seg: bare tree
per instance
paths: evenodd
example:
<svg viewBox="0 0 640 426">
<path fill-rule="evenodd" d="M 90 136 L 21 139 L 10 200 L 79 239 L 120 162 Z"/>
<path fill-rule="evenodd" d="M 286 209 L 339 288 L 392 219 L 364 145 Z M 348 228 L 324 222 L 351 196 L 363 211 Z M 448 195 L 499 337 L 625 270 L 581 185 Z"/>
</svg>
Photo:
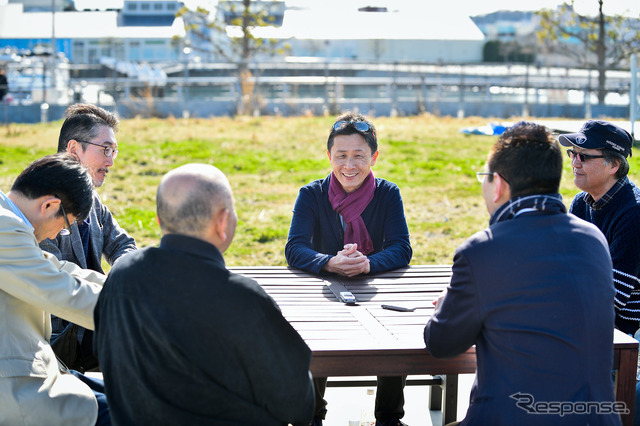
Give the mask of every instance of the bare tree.
<svg viewBox="0 0 640 426">
<path fill-rule="evenodd" d="M 205 8 L 199 7 L 194 11 L 184 7 L 176 15 L 183 18 L 187 35 L 185 41 L 192 50 L 230 62 L 237 65 L 238 91 L 237 114 L 245 114 L 255 107 L 256 101 L 254 94 L 255 85 L 252 80 L 252 74 L 250 70 L 250 62 L 258 55 L 262 53 L 270 55 L 284 54 L 289 47 L 280 40 L 262 38 L 254 35 L 255 29 L 277 25 L 274 10 L 284 11 L 284 5 L 283 1 L 258 0 L 239 0 L 235 1 L 219 1 L 218 10 L 213 13 Z"/>
<path fill-rule="evenodd" d="M 574 58 L 578 64 L 587 68 L 595 68 L 598 72 L 598 102 L 603 103 L 607 92 L 606 87 L 606 70 L 618 68 L 633 53 L 640 51 L 640 33 L 637 19 L 631 19 L 621 15 L 607 16 L 603 13 L 603 6 L 604 0 L 598 0 L 599 9 L 597 16 L 591 17 L 579 14 L 574 9 L 574 0 L 569 3 L 564 3 L 555 10 L 543 9 L 537 13 L 540 17 L 540 29 L 537 33 L 538 39 L 546 45 L 550 50 L 559 52 Z"/>
</svg>

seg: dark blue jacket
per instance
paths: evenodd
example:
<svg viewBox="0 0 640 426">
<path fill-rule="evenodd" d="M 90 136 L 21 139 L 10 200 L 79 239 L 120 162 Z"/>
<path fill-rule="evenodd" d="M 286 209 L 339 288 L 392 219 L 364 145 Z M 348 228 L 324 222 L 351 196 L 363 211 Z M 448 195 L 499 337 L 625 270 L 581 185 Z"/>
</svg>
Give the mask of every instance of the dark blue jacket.
<svg viewBox="0 0 640 426">
<path fill-rule="evenodd" d="M 319 275 L 324 264 L 339 251 L 343 249 L 344 243 L 343 229 L 339 215 L 332 207 L 328 197 L 329 177 L 314 181 L 301 188 L 295 204 L 285 254 L 289 266 L 295 267 Z M 373 199 L 363 212 L 362 217 L 374 246 L 374 253 L 369 255 L 370 265 L 370 275 L 408 265 L 412 256 L 408 229 L 405 218 L 403 204 L 399 189 L 395 184 L 380 178 L 376 178 L 376 187 Z"/>
<path fill-rule="evenodd" d="M 640 190 L 626 177 L 617 182 L 615 186 L 604 196 L 596 202 L 585 191 L 576 195 L 570 207 L 570 212 L 583 219 L 597 226 L 604 234 L 608 242 L 613 265 L 614 283 L 616 289 L 615 304 L 617 320 L 621 320 L 618 326 L 622 331 L 633 334 L 637 330 L 640 319 Z M 628 322 L 635 322 L 634 326 Z"/>
<path fill-rule="evenodd" d="M 612 378 L 614 313 L 613 304 L 614 291 L 611 263 L 605 238 L 595 226 L 566 213 L 529 212 L 510 220 L 497 223 L 471 237 L 458 248 L 454 257 L 453 274 L 447 294 L 426 326 L 424 334 L 427 349 L 436 357 L 454 357 L 476 344 L 477 372 L 468 411 L 462 425 L 617 425 L 621 422 L 617 415 L 604 415 L 586 414 L 559 415 L 557 406 L 543 405 L 547 403 L 567 403 L 563 409 L 568 411 L 571 403 L 608 403 L 610 410 L 614 395 Z M 536 410 L 538 414 L 530 414 L 527 409 Z M 584 404 L 573 407 L 579 411 Z"/>
</svg>

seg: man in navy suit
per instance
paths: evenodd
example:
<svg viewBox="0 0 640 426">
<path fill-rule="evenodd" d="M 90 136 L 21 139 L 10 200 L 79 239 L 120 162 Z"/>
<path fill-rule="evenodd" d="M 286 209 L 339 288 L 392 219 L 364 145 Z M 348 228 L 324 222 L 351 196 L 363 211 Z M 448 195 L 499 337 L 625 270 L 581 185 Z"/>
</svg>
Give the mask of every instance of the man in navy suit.
<svg viewBox="0 0 640 426">
<path fill-rule="evenodd" d="M 611 371 L 613 363 L 614 293 L 612 266 L 606 239 L 597 227 L 568 213 L 558 192 L 562 169 L 561 150 L 544 126 L 522 122 L 508 129 L 491 149 L 484 172 L 478 172 L 486 205 L 491 217 L 489 227 L 471 237 L 455 251 L 451 284 L 436 302 L 436 311 L 425 327 L 424 336 L 427 349 L 435 357 L 454 357 L 476 344 L 477 372 L 464 425 L 620 425 L 619 413 L 626 411 L 624 404 L 615 402 Z"/>
</svg>

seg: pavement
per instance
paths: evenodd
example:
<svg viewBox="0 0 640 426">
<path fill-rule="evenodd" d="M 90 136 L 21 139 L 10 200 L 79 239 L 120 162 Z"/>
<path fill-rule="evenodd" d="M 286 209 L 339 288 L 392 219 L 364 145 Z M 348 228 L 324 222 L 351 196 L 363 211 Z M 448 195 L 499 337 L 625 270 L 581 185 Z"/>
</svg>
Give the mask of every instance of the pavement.
<svg viewBox="0 0 640 426">
<path fill-rule="evenodd" d="M 328 411 L 323 426 L 359 426 L 361 415 L 373 411 L 372 400 L 367 394 L 367 388 L 361 387 L 345 388 L 327 387 L 325 397 L 328 403 L 327 407 Z M 428 399 L 430 390 L 428 386 L 406 386 L 404 391 L 405 399 L 405 415 L 402 421 L 410 426 L 442 426 L 442 421 L 441 411 L 429 411 L 428 406 Z M 476 375 L 471 374 L 459 375 L 457 420 L 462 420 L 467 412 L 470 390 Z"/>
<path fill-rule="evenodd" d="M 373 411 L 374 396 L 367 394 L 367 387 L 327 387 L 325 397 L 328 403 L 327 407 L 328 411 L 323 426 L 360 426 L 360 417 Z M 406 386 L 404 391 L 405 401 L 405 415 L 402 421 L 410 426 L 442 426 L 442 416 L 441 411 L 429 411 L 428 406 L 428 399 L 430 390 L 428 386 Z M 470 390 L 476 375 L 472 374 L 460 374 L 459 379 L 457 420 L 462 420 L 467 412 Z M 88 376 L 102 378 L 102 373 L 96 373 L 88 372 Z"/>
</svg>

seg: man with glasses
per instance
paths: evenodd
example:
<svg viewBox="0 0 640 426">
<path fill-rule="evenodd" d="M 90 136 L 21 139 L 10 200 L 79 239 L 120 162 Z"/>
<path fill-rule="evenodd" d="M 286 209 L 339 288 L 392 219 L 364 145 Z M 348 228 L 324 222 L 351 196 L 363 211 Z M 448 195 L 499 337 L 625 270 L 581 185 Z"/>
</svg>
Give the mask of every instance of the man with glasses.
<svg viewBox="0 0 640 426">
<path fill-rule="evenodd" d="M 582 192 L 574 197 L 569 211 L 577 216 L 594 224 L 602 231 L 607 239 L 613 264 L 614 283 L 617 291 L 615 297 L 616 327 L 625 333 L 633 335 L 640 326 L 640 190 L 628 179 L 629 165 L 627 157 L 631 156 L 633 140 L 630 134 L 623 129 L 608 122 L 596 120 L 591 120 L 586 122 L 578 133 L 559 135 L 559 141 L 562 145 L 571 147 L 567 152 L 571 161 L 575 184 Z"/>
<path fill-rule="evenodd" d="M 462 425 L 619 425 L 621 408 L 615 401 L 611 368 L 613 362 L 614 290 L 610 258 L 605 237 L 594 225 L 569 214 L 558 191 L 562 174 L 562 151 L 545 127 L 529 122 L 520 122 L 505 131 L 491 149 L 483 172 L 478 173 L 482 180 L 482 193 L 490 218 L 489 227 L 475 234 L 458 247 L 454 256 L 450 283 L 435 303 L 436 310 L 424 329 L 425 348 L 435 357 L 449 358 L 461 354 L 475 344 L 477 357 L 477 371 L 468 410 Z"/>
<path fill-rule="evenodd" d="M 362 115 L 347 112 L 336 119 L 331 128 L 327 143 L 327 151 L 332 171 L 326 178 L 313 181 L 301 188 L 295 204 L 285 252 L 288 265 L 316 274 L 332 273 L 344 276 L 379 273 L 408 265 L 412 255 L 408 229 L 399 188 L 393 183 L 381 178 L 375 178 L 371 169 L 378 157 L 378 146 L 374 125 Z M 400 419 L 404 416 L 404 377 L 378 377 L 375 413 L 377 425 L 401 425 Z M 315 378 L 316 394 L 316 411 L 313 425 L 321 425 L 326 413 L 326 402 L 323 398 L 326 386 L 326 378 Z"/>
<path fill-rule="evenodd" d="M 126 253 L 136 250 L 135 240 L 118 223 L 110 211 L 102 202 L 98 194 L 94 191 L 93 206 L 86 220 L 71 223 L 71 234 L 62 233 L 54 238 L 43 241 L 40 245 L 42 249 L 55 255 L 58 259 L 70 261 L 85 269 L 91 269 L 102 273 L 102 257 L 111 265 Z M 115 134 L 118 128 L 118 119 L 111 113 L 99 107 L 88 104 L 75 104 L 67 108 L 58 143 L 58 152 L 66 152 L 74 156 L 88 169 L 96 188 L 101 187 L 119 152 Z M 71 368 L 81 371 L 88 371 L 98 367 L 98 361 L 92 351 L 92 339 L 93 333 L 54 317 L 52 343 L 58 357 Z"/>
<path fill-rule="evenodd" d="M 50 344 L 51 313 L 90 329 L 94 327 L 93 313 L 105 276 L 94 271 L 84 270 L 70 262 L 62 262 L 39 248 L 38 243 L 47 238 L 54 238 L 63 229 L 69 229 L 72 221 L 85 219 L 91 209 L 93 196 L 93 182 L 87 170 L 72 156 L 65 154 L 54 154 L 35 161 L 21 173 L 7 194 L 0 192 L 0 325 L 0 425 L 109 425 L 110 418 L 102 381 L 86 377 L 59 364 Z"/>
</svg>

